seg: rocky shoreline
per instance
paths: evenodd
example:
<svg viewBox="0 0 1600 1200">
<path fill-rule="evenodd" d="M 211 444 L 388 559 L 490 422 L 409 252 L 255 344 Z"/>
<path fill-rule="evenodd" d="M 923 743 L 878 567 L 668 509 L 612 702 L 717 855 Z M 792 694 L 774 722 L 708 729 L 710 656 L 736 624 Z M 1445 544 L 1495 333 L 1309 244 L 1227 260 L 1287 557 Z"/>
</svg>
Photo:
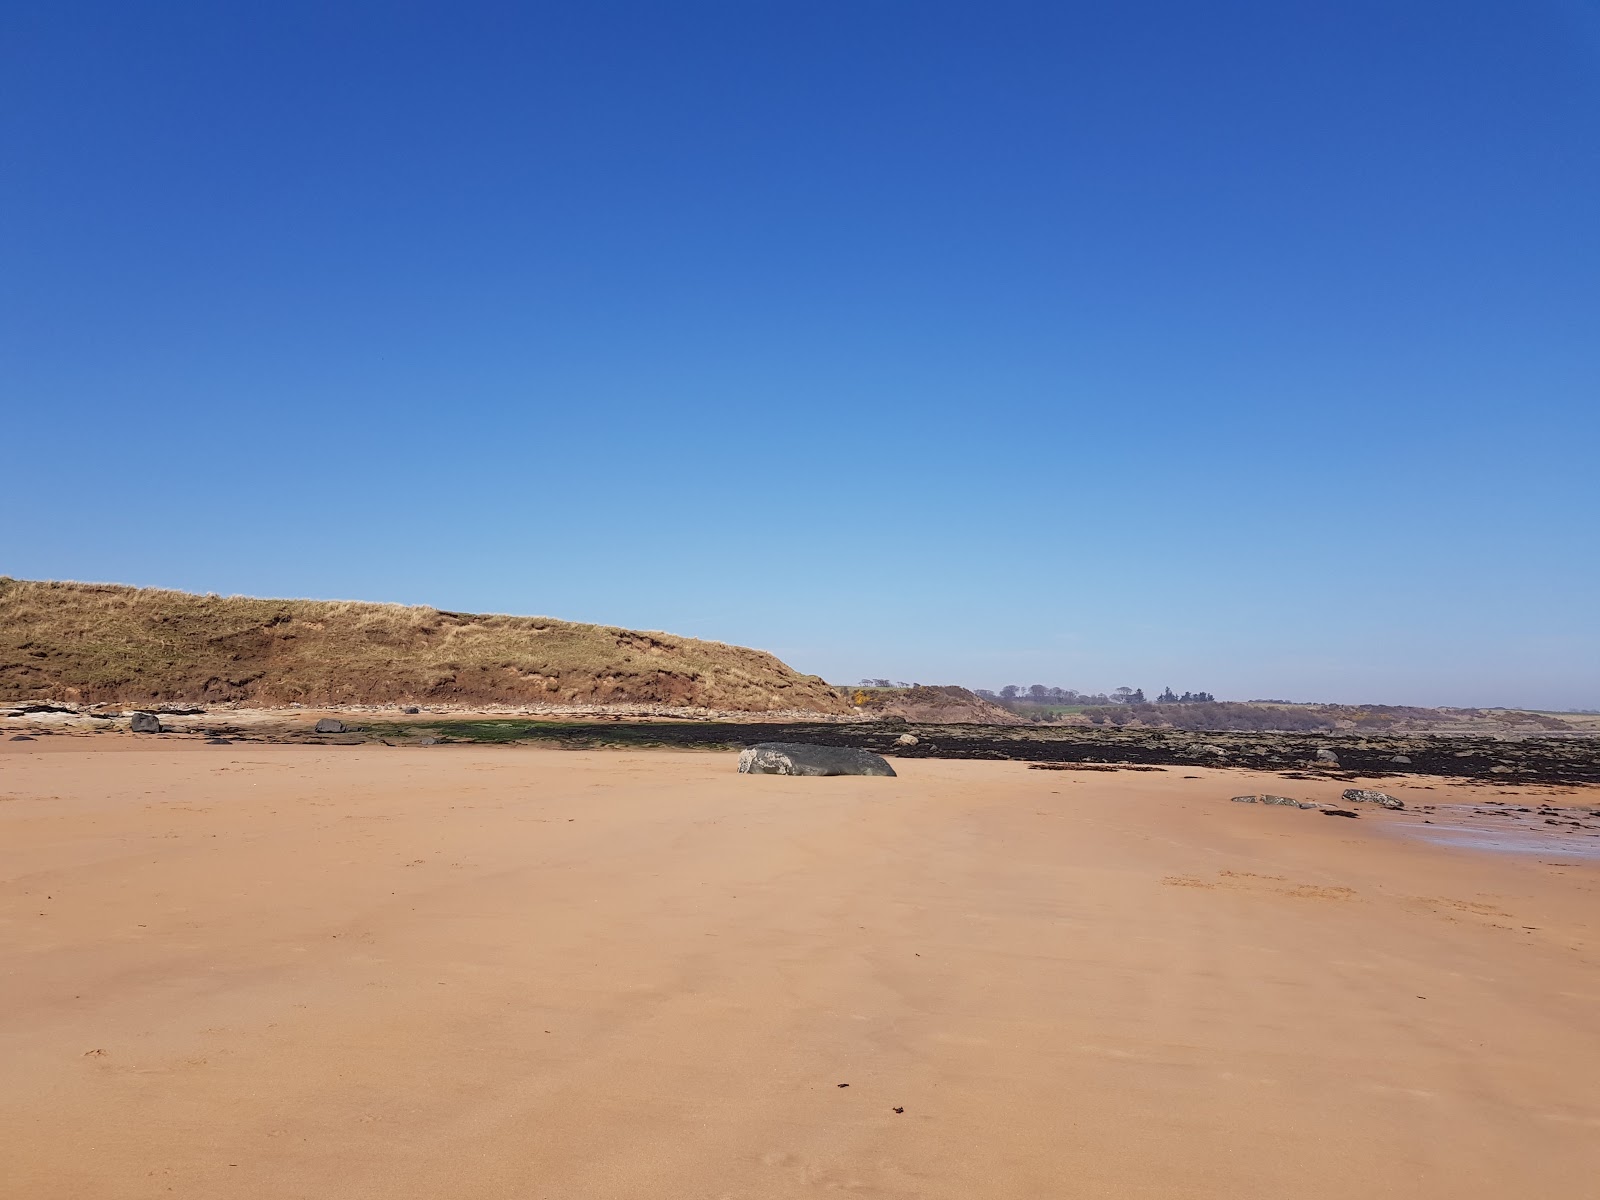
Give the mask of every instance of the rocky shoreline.
<svg viewBox="0 0 1600 1200">
<path fill-rule="evenodd" d="M 346 706 L 335 709 L 210 709 L 176 705 L 149 710 L 162 736 L 282 742 L 387 742 L 396 746 L 461 742 L 552 745 L 568 748 L 643 747 L 741 749 L 768 740 L 841 746 L 908 758 L 1004 760 L 1072 766 L 1226 767 L 1273 771 L 1291 778 L 1343 779 L 1430 776 L 1509 784 L 1600 785 L 1600 738 L 1540 735 L 1505 737 L 1457 734 L 1400 734 L 1274 733 L 1036 725 L 939 724 L 784 713 L 759 715 L 657 705 L 604 706 L 562 705 L 493 708 Z M 156 733 L 130 710 L 32 702 L 0 708 L 0 737 L 51 734 Z M 344 728 L 336 735 L 316 732 L 317 719 L 338 716 Z"/>
<path fill-rule="evenodd" d="M 1080 727 L 896 724 L 863 722 L 821 726 L 812 723 L 743 725 L 734 723 L 669 725 L 637 723 L 591 728 L 575 726 L 529 726 L 525 740 L 566 745 L 741 746 L 758 741 L 775 740 L 843 745 L 901 757 L 1131 765 L 1234 767 L 1335 779 L 1436 776 L 1518 784 L 1600 785 L 1600 739 L 1531 737 L 1511 739 L 1447 735 L 1366 736 L 1329 734 L 1204 732 Z"/>
</svg>

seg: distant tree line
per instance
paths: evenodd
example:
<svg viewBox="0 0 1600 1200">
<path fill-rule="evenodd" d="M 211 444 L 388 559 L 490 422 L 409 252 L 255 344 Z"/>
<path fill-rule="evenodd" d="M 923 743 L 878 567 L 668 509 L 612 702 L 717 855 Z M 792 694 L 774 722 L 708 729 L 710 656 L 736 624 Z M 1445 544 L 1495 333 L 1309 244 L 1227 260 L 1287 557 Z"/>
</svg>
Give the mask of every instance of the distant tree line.
<svg viewBox="0 0 1600 1200">
<path fill-rule="evenodd" d="M 1206 692 L 1184 692 L 1181 696 L 1174 693 L 1169 685 L 1154 702 L 1159 704 L 1174 703 L 1215 703 L 1216 699 L 1213 694 Z"/>
<path fill-rule="evenodd" d="M 1142 688 L 1119 687 L 1110 693 L 1083 693 L 1073 689 L 1034 684 L 1025 688 L 1019 685 L 1008 685 L 996 692 L 986 689 L 974 689 L 977 696 L 1005 706 L 1019 705 L 1038 706 L 1105 706 L 1117 704 L 1148 704 Z M 1214 695 L 1203 691 L 1176 693 L 1168 686 L 1156 700 L 1156 704 L 1195 703 L 1215 703 Z"/>
<path fill-rule="evenodd" d="M 1025 688 L 1019 685 L 1007 685 L 998 692 L 987 689 L 974 689 L 975 694 L 991 702 L 1007 706 L 1015 704 L 1045 706 L 1075 706 L 1117 703 L 1119 698 L 1115 695 L 1082 693 L 1070 688 L 1050 687 L 1040 684 L 1035 684 Z"/>
</svg>

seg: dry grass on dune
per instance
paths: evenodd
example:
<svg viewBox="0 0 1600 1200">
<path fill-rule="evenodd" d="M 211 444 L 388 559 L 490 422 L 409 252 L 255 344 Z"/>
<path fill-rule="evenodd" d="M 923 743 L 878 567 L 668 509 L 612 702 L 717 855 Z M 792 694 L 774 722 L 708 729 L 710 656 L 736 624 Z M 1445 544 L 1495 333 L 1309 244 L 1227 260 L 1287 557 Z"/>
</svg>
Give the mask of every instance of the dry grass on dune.
<svg viewBox="0 0 1600 1200">
<path fill-rule="evenodd" d="M 390 604 L 224 597 L 110 585 L 0 579 L 0 698 L 145 703 L 180 701 L 325 704 L 424 701 L 467 703 L 656 703 L 751 711 L 779 709 L 845 712 L 844 701 L 820 678 L 800 674 L 766 652 L 689 638 L 533 617 L 464 614 Z"/>
<path fill-rule="evenodd" d="M 850 701 L 858 710 L 879 717 L 901 717 L 911 721 L 935 723 L 1023 724 L 1027 719 L 983 699 L 967 689 L 956 686 L 930 686 L 921 684 L 903 688 L 851 688 Z"/>
</svg>

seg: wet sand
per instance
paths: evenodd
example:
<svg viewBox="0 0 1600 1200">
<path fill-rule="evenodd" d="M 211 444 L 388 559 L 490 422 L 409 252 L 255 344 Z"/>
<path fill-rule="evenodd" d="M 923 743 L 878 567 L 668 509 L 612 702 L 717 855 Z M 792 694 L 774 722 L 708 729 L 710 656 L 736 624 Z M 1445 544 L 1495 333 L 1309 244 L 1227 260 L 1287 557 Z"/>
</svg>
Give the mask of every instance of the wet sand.
<svg viewBox="0 0 1600 1200">
<path fill-rule="evenodd" d="M 46 738 L 0 748 L 0 1181 L 18 1198 L 786 1197 L 832 1192 L 881 1197 L 1589 1197 L 1600 1174 L 1600 864 L 1574 855 L 1474 853 L 1426 843 L 1403 828 L 1412 815 L 1365 812 L 1357 821 L 1227 800 L 1261 790 L 1334 801 L 1341 786 L 1235 772 L 1047 773 L 1012 763 L 901 761 L 899 780 L 739 778 L 729 754 L 476 747 L 323 747 Z M 1486 796 L 1442 787 L 1404 797 L 1442 805 Z"/>
</svg>

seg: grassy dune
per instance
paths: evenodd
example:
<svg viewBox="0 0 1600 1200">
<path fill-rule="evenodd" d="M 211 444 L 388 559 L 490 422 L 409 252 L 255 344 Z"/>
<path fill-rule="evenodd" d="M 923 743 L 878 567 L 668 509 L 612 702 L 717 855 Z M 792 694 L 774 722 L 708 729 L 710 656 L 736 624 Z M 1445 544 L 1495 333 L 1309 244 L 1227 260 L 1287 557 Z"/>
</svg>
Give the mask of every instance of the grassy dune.
<svg viewBox="0 0 1600 1200">
<path fill-rule="evenodd" d="M 390 604 L 227 597 L 109 585 L 0 579 L 0 699 L 59 699 L 90 703 L 241 702 L 260 705 L 378 703 L 417 701 L 464 703 L 658 703 L 757 712 L 789 709 L 822 712 L 846 712 L 846 704 L 821 678 L 799 674 L 766 652 L 689 638 L 533 617 L 464 614 Z"/>
</svg>

